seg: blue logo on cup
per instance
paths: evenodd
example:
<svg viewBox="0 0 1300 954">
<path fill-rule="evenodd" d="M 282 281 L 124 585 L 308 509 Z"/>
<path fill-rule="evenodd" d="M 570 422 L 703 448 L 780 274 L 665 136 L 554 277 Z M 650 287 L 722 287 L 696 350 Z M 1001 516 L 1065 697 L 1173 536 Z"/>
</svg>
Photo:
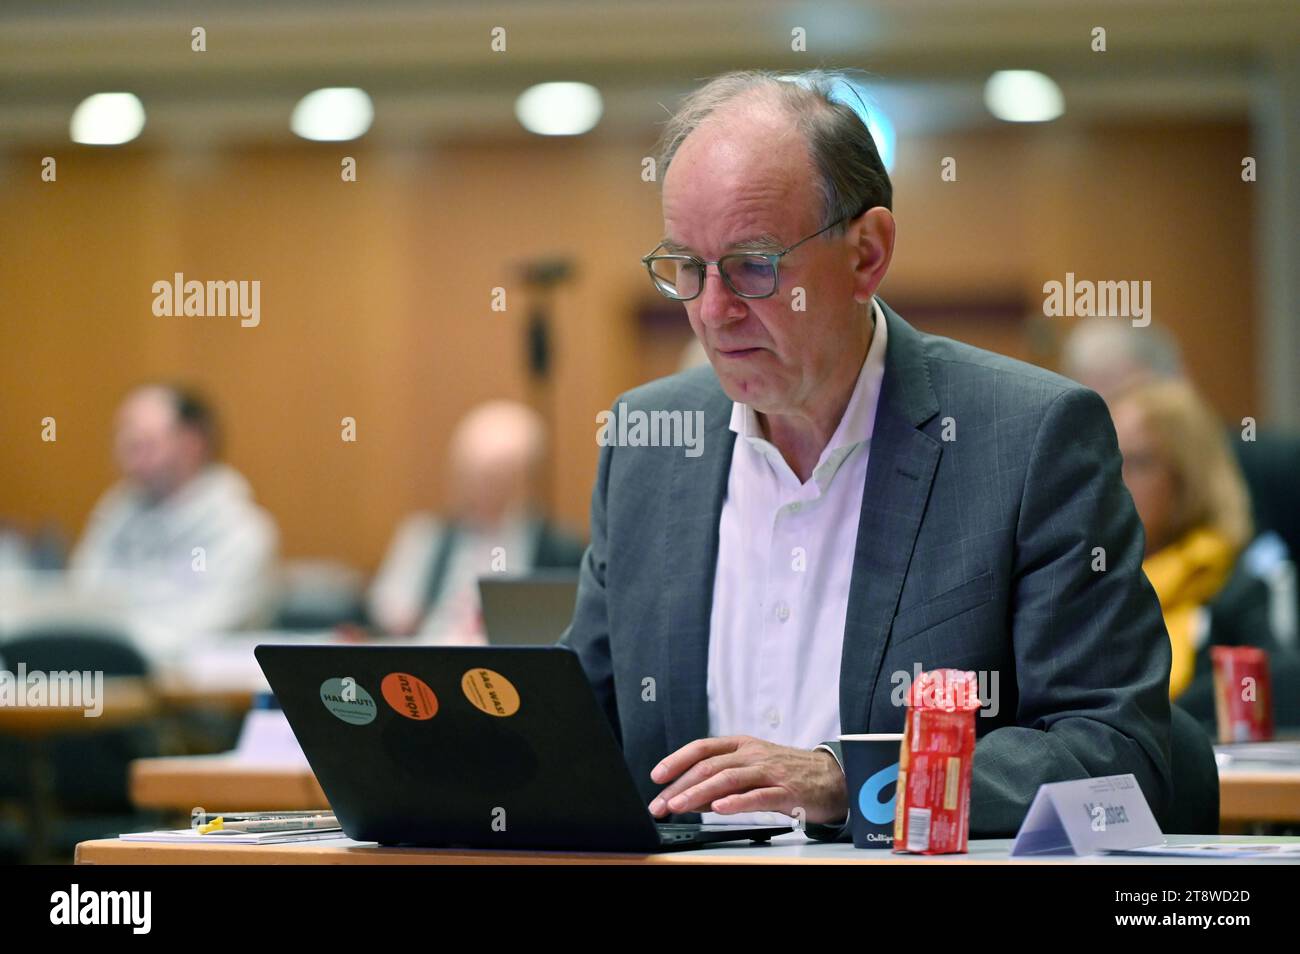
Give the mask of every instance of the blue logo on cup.
<svg viewBox="0 0 1300 954">
<path fill-rule="evenodd" d="M 896 783 L 899 775 L 899 763 L 894 763 L 871 776 L 861 787 L 859 795 L 859 806 L 863 817 L 872 824 L 886 824 L 894 819 L 895 813 L 896 789 L 887 802 L 882 802 L 880 798 L 881 792 L 892 783 Z"/>
</svg>

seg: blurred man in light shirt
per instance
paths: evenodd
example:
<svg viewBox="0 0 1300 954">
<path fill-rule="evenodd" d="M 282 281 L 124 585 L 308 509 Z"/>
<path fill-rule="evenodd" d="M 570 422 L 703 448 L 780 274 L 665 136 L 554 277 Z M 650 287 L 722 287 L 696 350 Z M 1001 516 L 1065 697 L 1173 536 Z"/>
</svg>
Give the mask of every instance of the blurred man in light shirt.
<svg viewBox="0 0 1300 954">
<path fill-rule="evenodd" d="M 221 631 L 265 624 L 270 614 L 278 536 L 273 519 L 254 503 L 250 486 L 238 472 L 217 460 L 216 416 L 200 397 L 175 387 L 151 384 L 132 391 L 117 412 L 114 454 L 123 479 L 105 493 L 92 512 L 86 530 L 71 556 L 70 575 L 75 589 L 101 594 L 125 608 L 134 623 L 177 640 L 188 633 Z"/>
</svg>

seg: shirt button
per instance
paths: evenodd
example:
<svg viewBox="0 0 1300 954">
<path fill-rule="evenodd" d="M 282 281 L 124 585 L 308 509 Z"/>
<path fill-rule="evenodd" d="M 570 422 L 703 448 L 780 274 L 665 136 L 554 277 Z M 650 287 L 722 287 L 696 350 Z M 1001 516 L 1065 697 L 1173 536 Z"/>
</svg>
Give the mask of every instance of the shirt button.
<svg viewBox="0 0 1300 954">
<path fill-rule="evenodd" d="M 801 511 L 803 505 L 799 502 L 794 502 L 789 505 L 788 509 L 790 513 L 797 513 Z"/>
<path fill-rule="evenodd" d="M 782 623 L 789 619 L 791 613 L 790 609 L 786 603 L 782 602 L 777 605 L 776 612 L 777 617 Z"/>
<path fill-rule="evenodd" d="M 770 726 L 774 728 L 780 726 L 781 718 L 779 710 L 774 707 L 771 707 L 765 711 L 764 716 Z"/>
</svg>

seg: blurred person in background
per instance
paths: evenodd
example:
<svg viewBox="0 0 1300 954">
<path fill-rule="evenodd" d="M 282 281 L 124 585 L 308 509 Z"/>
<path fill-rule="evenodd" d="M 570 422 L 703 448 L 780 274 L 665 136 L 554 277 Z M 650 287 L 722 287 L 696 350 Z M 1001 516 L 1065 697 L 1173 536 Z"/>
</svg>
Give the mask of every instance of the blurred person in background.
<svg viewBox="0 0 1300 954">
<path fill-rule="evenodd" d="M 1111 408 L 1123 461 L 1123 476 L 1146 532 L 1146 556 L 1142 565 L 1159 598 L 1172 648 L 1170 697 L 1204 722 L 1214 721 L 1212 671 L 1209 649 L 1211 645 L 1253 645 L 1270 651 L 1275 698 L 1298 693 L 1293 656 L 1280 646 L 1270 624 L 1268 587 L 1241 567 L 1240 556 L 1253 533 L 1247 489 L 1218 419 L 1185 381 L 1148 379 L 1111 395 Z"/>
<path fill-rule="evenodd" d="M 1062 346 L 1062 374 L 1097 391 L 1108 403 L 1122 390 L 1149 380 L 1183 377 L 1184 371 L 1178 344 L 1169 332 L 1157 326 L 1137 328 L 1109 318 L 1086 318 L 1075 324 Z"/>
<path fill-rule="evenodd" d="M 1246 483 L 1254 534 L 1241 558 L 1241 570 L 1265 582 L 1269 589 L 1269 621 L 1275 636 L 1282 645 L 1295 649 L 1300 638 L 1300 592 L 1296 580 L 1296 560 L 1300 553 L 1300 501 L 1295 492 L 1296 473 L 1300 473 L 1300 435 L 1256 427 L 1247 439 L 1243 428 L 1232 426 L 1223 431 Z M 1062 345 L 1062 373 L 1098 392 L 1112 407 L 1119 394 L 1145 382 L 1168 380 L 1188 380 L 1177 340 L 1164 329 L 1153 326 L 1138 328 L 1110 318 L 1088 318 L 1075 325 Z"/>
<path fill-rule="evenodd" d="M 477 580 L 492 573 L 519 575 L 538 569 L 578 568 L 584 551 L 582 542 L 558 529 L 538 511 L 537 486 L 546 455 L 546 428 L 539 414 L 523 404 L 498 399 L 475 407 L 460 421 L 453 434 L 449 450 L 450 506 L 445 520 L 428 513 L 412 513 L 399 527 L 368 594 L 371 622 L 386 632 L 442 643 L 485 643 Z"/>
<path fill-rule="evenodd" d="M 269 614 L 279 534 L 271 517 L 254 503 L 249 483 L 236 471 L 218 460 L 217 420 L 211 407 L 198 395 L 178 387 L 150 383 L 131 392 L 117 413 L 113 454 L 123 479 L 100 498 L 70 559 L 70 576 L 75 588 L 103 595 L 122 605 L 141 626 L 169 634 L 222 631 L 263 624 Z"/>
</svg>

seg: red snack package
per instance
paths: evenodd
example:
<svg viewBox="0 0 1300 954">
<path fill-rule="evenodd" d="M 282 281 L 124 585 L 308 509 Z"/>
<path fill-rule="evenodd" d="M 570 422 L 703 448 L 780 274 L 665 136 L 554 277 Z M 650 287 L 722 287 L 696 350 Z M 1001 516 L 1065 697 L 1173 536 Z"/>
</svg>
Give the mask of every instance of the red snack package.
<svg viewBox="0 0 1300 954">
<path fill-rule="evenodd" d="M 1274 732 L 1268 653 L 1260 649 L 1244 647 L 1212 646 L 1211 650 L 1214 678 L 1216 719 L 1219 743 L 1228 743 L 1272 740 Z"/>
<path fill-rule="evenodd" d="M 897 784 L 894 851 L 901 853 L 943 854 L 967 852 L 972 762 L 976 739 L 975 714 L 980 705 L 975 672 L 942 669 L 920 673 L 909 694 Z"/>
</svg>

